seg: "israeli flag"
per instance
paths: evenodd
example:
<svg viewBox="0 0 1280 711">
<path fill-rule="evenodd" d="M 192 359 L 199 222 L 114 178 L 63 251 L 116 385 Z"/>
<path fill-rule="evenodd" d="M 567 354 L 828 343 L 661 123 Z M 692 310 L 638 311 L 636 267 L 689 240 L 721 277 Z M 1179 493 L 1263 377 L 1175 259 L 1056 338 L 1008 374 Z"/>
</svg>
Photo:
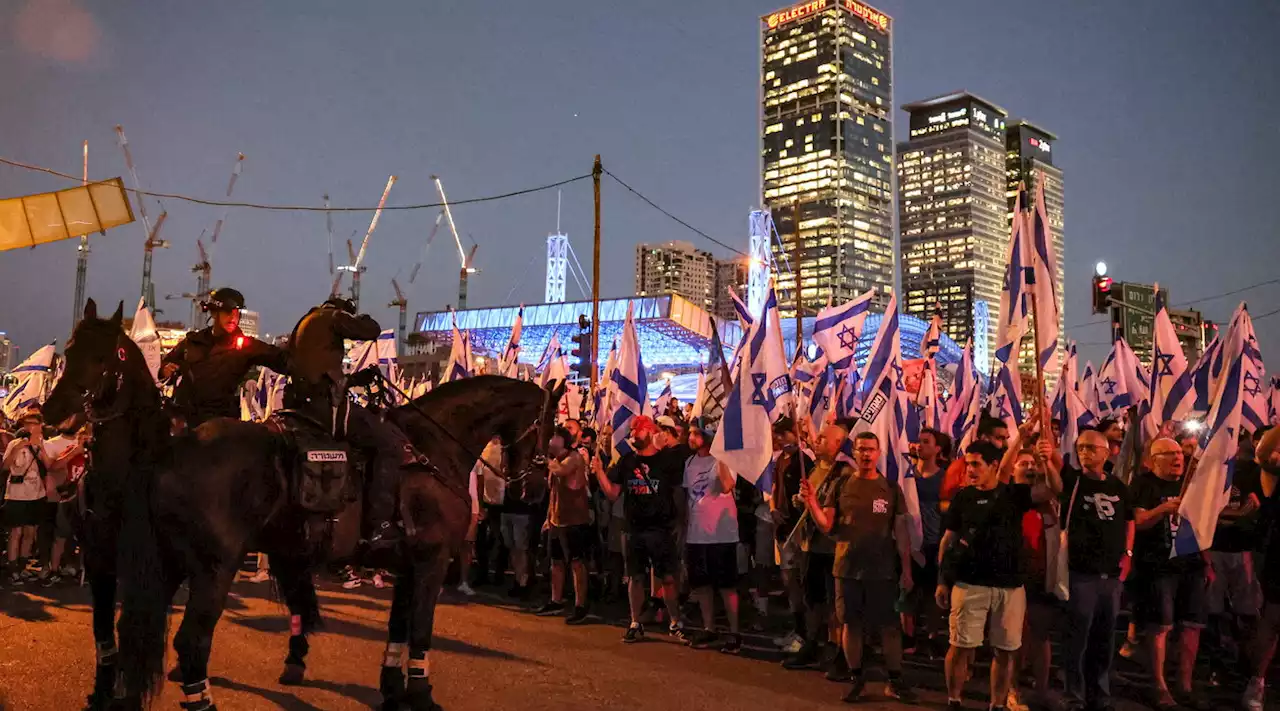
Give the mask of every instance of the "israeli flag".
<svg viewBox="0 0 1280 711">
<path fill-rule="evenodd" d="M 850 369 L 846 373 L 837 375 L 838 380 L 835 386 L 836 419 L 844 419 L 857 417 L 861 408 L 862 384 L 861 372 L 856 369 Z"/>
<path fill-rule="evenodd" d="M 1239 329 L 1243 343 L 1242 402 L 1243 429 L 1248 432 L 1253 432 L 1267 425 L 1267 401 L 1264 389 L 1264 367 L 1255 332 L 1245 304 L 1241 303 L 1232 318 L 1231 329 Z"/>
<path fill-rule="evenodd" d="M 1166 303 L 1166 292 L 1156 290 L 1156 315 L 1153 327 L 1153 354 L 1149 409 L 1142 422 L 1144 441 L 1150 441 L 1158 432 L 1163 423 L 1169 421 L 1181 421 L 1188 418 L 1195 404 L 1195 394 L 1191 372 L 1169 315 Z"/>
<path fill-rule="evenodd" d="M 1206 348 L 1197 361 L 1192 371 L 1193 384 L 1196 394 L 1195 404 L 1193 408 L 1194 413 L 1202 415 L 1208 413 L 1216 396 L 1223 368 L 1222 342 L 1216 336 Z"/>
<path fill-rule="evenodd" d="M 950 435 L 954 446 L 958 447 L 962 441 L 974 412 L 980 413 L 980 395 L 981 387 L 974 367 L 972 341 L 965 345 L 951 389 L 950 396 L 941 424 L 941 430 Z"/>
<path fill-rule="evenodd" d="M 469 334 L 460 333 L 455 318 L 452 328 L 452 341 L 450 355 L 446 364 L 441 384 L 471 377 L 473 373 L 472 356 L 469 340 Z"/>
<path fill-rule="evenodd" d="M 605 364 L 603 380 L 597 383 L 596 389 L 593 395 L 593 413 L 595 417 L 595 425 L 597 430 L 602 430 L 609 423 L 613 410 L 612 404 L 614 399 L 613 394 L 616 388 L 613 383 L 613 374 L 617 366 L 617 358 L 618 340 L 616 337 L 612 344 Z"/>
<path fill-rule="evenodd" d="M 664 386 L 658 397 L 654 406 L 654 417 L 665 415 L 670 402 L 673 397 L 672 388 L 672 381 L 669 377 L 664 380 Z"/>
<path fill-rule="evenodd" d="M 809 399 L 808 408 L 808 414 L 810 418 L 812 427 L 811 431 L 816 432 L 824 425 L 831 408 L 836 378 L 831 368 L 825 366 L 814 384 L 813 391 Z"/>
<path fill-rule="evenodd" d="M 1096 370 L 1091 361 L 1087 361 L 1085 366 L 1084 373 L 1079 382 L 1076 389 L 1083 402 L 1086 409 L 1094 415 L 1096 419 L 1100 419 L 1100 410 Z"/>
<path fill-rule="evenodd" d="M 814 323 L 813 339 L 822 349 L 828 360 L 838 371 L 845 370 L 853 366 L 859 339 L 865 321 L 868 315 L 874 290 L 873 289 L 838 307 L 828 306 L 820 310 Z"/>
<path fill-rule="evenodd" d="M 50 379 L 55 352 L 55 345 L 49 344 L 37 350 L 13 370 L 10 374 L 17 381 L 3 401 L 3 412 L 5 416 L 14 421 L 28 408 L 43 403 Z"/>
<path fill-rule="evenodd" d="M 1071 386 L 1076 366 L 1076 354 L 1075 343 L 1069 346 L 1067 359 L 1064 363 L 1059 384 L 1066 383 L 1057 393 L 1062 403 L 1054 402 L 1051 414 L 1058 421 L 1060 429 L 1060 451 L 1065 461 L 1078 469 L 1080 465 L 1074 446 L 1081 432 L 1096 424 L 1098 420 L 1096 413 L 1088 410 L 1081 389 Z"/>
<path fill-rule="evenodd" d="M 567 381 L 569 370 L 567 360 L 558 342 L 557 336 L 553 335 L 551 343 L 548 347 L 546 365 L 540 374 L 539 385 L 544 388 L 551 389 L 556 383 Z"/>
<path fill-rule="evenodd" d="M 1198 463 L 1185 484 L 1179 511 L 1180 523 L 1174 535 L 1174 544 L 1171 551 L 1172 557 L 1197 553 L 1211 548 L 1219 515 L 1228 502 L 1232 485 L 1239 434 L 1244 426 L 1243 408 L 1245 397 L 1245 376 L 1248 371 L 1248 337 L 1253 330 L 1246 311 L 1242 320 L 1235 319 L 1221 348 L 1225 364 L 1220 385 L 1197 451 Z"/>
<path fill-rule="evenodd" d="M 499 374 L 512 378 L 516 377 L 522 329 L 523 313 L 523 305 L 521 305 L 514 320 L 509 341 L 501 356 L 499 366 Z"/>
<path fill-rule="evenodd" d="M 1035 208 L 1029 217 L 1031 222 L 1030 239 L 1032 250 L 1031 292 L 1035 295 L 1036 325 L 1035 342 L 1040 365 L 1044 372 L 1051 372 L 1057 368 L 1056 357 L 1059 342 L 1056 261 L 1052 233 L 1047 214 L 1047 206 L 1045 196 L 1045 177 L 1042 170 L 1036 174 Z"/>
<path fill-rule="evenodd" d="M 1021 402 L 1021 384 L 1016 365 L 1012 369 L 1009 363 L 1004 363 L 993 382 L 991 395 L 988 400 L 987 409 L 989 414 L 1005 423 L 1010 435 L 1009 448 L 1017 443 L 1018 429 L 1025 419 Z"/>
<path fill-rule="evenodd" d="M 771 428 L 772 422 L 789 410 L 793 401 L 791 382 L 784 354 L 776 293 L 771 285 L 767 294 L 761 316 L 752 326 L 744 338 L 746 344 L 734 375 L 734 385 L 728 396 L 720 426 L 711 447 L 711 454 L 753 485 L 767 469 L 773 454 Z"/>
<path fill-rule="evenodd" d="M 1280 378 L 1271 377 L 1266 397 L 1267 403 L 1267 413 L 1268 423 L 1273 426 L 1280 424 Z"/>
<path fill-rule="evenodd" d="M 1012 357 L 1016 358 L 1021 339 L 1025 334 L 1030 313 L 1029 304 L 1030 288 L 1034 279 L 1034 264 L 1025 223 L 1027 218 L 1025 212 L 1027 201 L 1025 186 L 1020 184 L 1018 189 L 1016 207 L 1013 215 L 1012 226 L 1000 305 L 996 355 L 998 361 L 1007 362 Z"/>
<path fill-rule="evenodd" d="M 614 400 L 611 421 L 613 429 L 612 443 L 616 454 L 620 456 L 633 451 L 628 440 L 633 418 L 643 414 L 648 398 L 646 373 L 641 354 L 638 336 L 633 318 L 633 303 L 629 302 L 617 354 L 617 361 L 610 379 L 614 388 Z"/>
<path fill-rule="evenodd" d="M 1130 407 L 1140 404 L 1148 395 L 1146 377 L 1142 366 L 1125 340 L 1117 339 L 1113 348 L 1101 369 L 1098 380 L 1100 414 L 1104 417 L 1117 417 Z"/>
<path fill-rule="evenodd" d="M 157 378 L 162 359 L 162 346 L 157 327 L 150 311 L 147 307 L 144 298 L 139 301 L 130 332 L 130 338 L 139 348 L 142 353 L 153 378 Z"/>
</svg>

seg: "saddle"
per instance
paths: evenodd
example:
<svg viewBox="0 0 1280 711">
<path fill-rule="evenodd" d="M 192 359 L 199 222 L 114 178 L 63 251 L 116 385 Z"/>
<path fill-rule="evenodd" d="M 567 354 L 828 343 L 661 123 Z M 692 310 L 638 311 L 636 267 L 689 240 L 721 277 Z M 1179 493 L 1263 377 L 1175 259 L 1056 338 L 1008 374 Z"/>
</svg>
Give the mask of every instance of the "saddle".
<svg viewBox="0 0 1280 711">
<path fill-rule="evenodd" d="M 283 440 L 285 455 L 284 460 L 291 502 L 308 513 L 329 516 L 335 515 L 360 498 L 359 478 L 355 469 L 359 464 L 347 444 L 333 437 L 330 426 L 304 413 L 294 410 L 279 410 L 263 423 Z"/>
</svg>

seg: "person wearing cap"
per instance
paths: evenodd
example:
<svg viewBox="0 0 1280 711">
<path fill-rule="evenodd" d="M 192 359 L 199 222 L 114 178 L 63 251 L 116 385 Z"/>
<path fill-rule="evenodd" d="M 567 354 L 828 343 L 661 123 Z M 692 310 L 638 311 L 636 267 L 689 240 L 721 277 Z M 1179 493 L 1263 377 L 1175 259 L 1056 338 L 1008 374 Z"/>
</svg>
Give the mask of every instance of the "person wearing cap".
<svg viewBox="0 0 1280 711">
<path fill-rule="evenodd" d="M 695 648 L 707 648 L 721 640 L 714 632 L 714 592 L 718 591 L 723 601 L 730 634 L 719 647 L 722 652 L 733 654 L 741 652 L 742 644 L 739 623 L 738 519 L 734 491 L 737 478 L 727 465 L 710 454 L 715 431 L 691 425 L 688 442 L 695 453 L 686 460 L 683 480 L 687 503 L 687 518 L 685 555 L 689 586 L 701 612 L 703 629 L 691 639 L 690 645 Z"/>
<path fill-rule="evenodd" d="M 801 480 L 814 470 L 814 461 L 811 455 L 804 451 L 796 434 L 795 422 L 787 415 L 774 422 L 772 431 L 774 451 L 779 453 L 775 462 L 769 501 L 770 513 L 774 526 L 775 560 L 781 571 L 794 627 L 792 633 L 775 641 L 788 653 L 797 653 L 802 649 L 808 630 L 803 578 L 802 552 L 791 535 L 803 512 L 803 505 L 798 503 Z"/>
<path fill-rule="evenodd" d="M 659 430 L 657 445 L 660 449 L 670 449 L 682 458 L 686 459 L 693 454 L 693 450 L 685 440 L 683 427 L 670 415 L 663 415 L 653 419 Z"/>
<path fill-rule="evenodd" d="M 375 341 L 381 332 L 380 325 L 370 315 L 358 313 L 353 301 L 335 296 L 308 311 L 291 332 L 288 345 L 290 382 L 285 391 L 285 407 L 308 413 L 324 422 L 333 421 L 335 408 L 348 407 L 345 438 L 357 447 L 374 452 L 373 464 L 368 469 L 365 527 L 370 550 L 376 552 L 391 548 L 402 539 L 402 532 L 394 523 L 399 482 L 406 469 L 420 465 L 421 457 L 403 432 L 368 409 L 351 403 L 346 393 L 350 382 L 343 370 L 344 340 Z"/>
<path fill-rule="evenodd" d="M 677 501 L 683 481 L 685 460 L 676 452 L 658 447 L 655 442 L 660 428 L 648 416 L 635 416 L 629 426 L 633 451 L 626 454 L 606 473 L 598 457 L 592 461 L 593 470 L 601 489 L 610 501 L 615 501 L 625 492 L 624 513 L 628 531 L 624 554 L 631 622 L 622 641 L 629 643 L 640 641 L 645 634 L 640 621 L 644 600 L 644 579 L 650 568 L 661 584 L 663 600 L 671 620 L 669 632 L 680 639 L 685 639 L 685 632 L 679 621 L 679 605 L 675 577 L 677 570 L 676 528 L 678 516 Z"/>
<path fill-rule="evenodd" d="M 241 310 L 246 307 L 243 295 L 237 290 L 225 287 L 216 290 L 200 305 L 209 314 L 210 326 L 190 333 L 163 358 L 159 374 L 162 381 L 180 376 L 174 390 L 174 402 L 191 430 L 214 417 L 240 418 L 239 386 L 254 366 L 264 366 L 281 373 L 286 372 L 286 354 L 282 349 L 246 335 L 239 328 Z"/>
<path fill-rule="evenodd" d="M 43 445 L 43 419 L 40 410 L 33 408 L 23 413 L 20 419 L 21 429 L 5 450 L 2 464 L 8 473 L 4 511 L 5 524 L 9 531 L 7 558 L 11 584 L 20 585 L 34 578 L 21 568 L 20 559 L 32 556 L 39 526 L 44 522 L 47 511 L 44 479 L 52 464 Z"/>
</svg>

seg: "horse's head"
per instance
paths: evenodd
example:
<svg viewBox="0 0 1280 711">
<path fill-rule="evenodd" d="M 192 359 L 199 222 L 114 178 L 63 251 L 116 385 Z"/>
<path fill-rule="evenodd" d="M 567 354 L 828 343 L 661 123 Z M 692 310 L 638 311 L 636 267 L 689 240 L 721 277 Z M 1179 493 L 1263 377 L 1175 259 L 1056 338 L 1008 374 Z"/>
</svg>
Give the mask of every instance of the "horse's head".
<svg viewBox="0 0 1280 711">
<path fill-rule="evenodd" d="M 508 425 L 499 434 L 508 446 L 508 471 L 513 477 L 526 477 L 532 483 L 545 480 L 546 456 L 548 443 L 553 433 L 559 402 L 565 391 L 567 384 L 563 381 L 551 383 L 548 388 L 542 388 L 533 383 L 515 381 L 521 384 L 512 387 L 513 393 Z"/>
<path fill-rule="evenodd" d="M 44 406 L 45 419 L 56 426 L 70 425 L 73 419 L 91 414 L 94 409 L 124 406 L 124 384 L 140 367 L 146 369 L 141 353 L 123 330 L 123 305 L 122 301 L 111 318 L 99 319 L 94 299 L 88 299 L 82 319 L 76 327 L 65 349 L 65 363 L 63 372 Z"/>
</svg>

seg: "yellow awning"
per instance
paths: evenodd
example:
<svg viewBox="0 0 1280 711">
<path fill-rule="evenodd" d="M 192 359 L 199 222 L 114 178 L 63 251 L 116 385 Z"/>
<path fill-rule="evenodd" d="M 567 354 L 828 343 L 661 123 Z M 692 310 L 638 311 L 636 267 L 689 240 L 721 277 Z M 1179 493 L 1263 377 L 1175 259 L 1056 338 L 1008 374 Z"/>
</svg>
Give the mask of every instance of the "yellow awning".
<svg viewBox="0 0 1280 711">
<path fill-rule="evenodd" d="M 132 222 L 134 217 L 120 177 L 59 191 L 0 200 L 0 251 L 31 247 L 40 244 L 78 237 Z"/>
</svg>

